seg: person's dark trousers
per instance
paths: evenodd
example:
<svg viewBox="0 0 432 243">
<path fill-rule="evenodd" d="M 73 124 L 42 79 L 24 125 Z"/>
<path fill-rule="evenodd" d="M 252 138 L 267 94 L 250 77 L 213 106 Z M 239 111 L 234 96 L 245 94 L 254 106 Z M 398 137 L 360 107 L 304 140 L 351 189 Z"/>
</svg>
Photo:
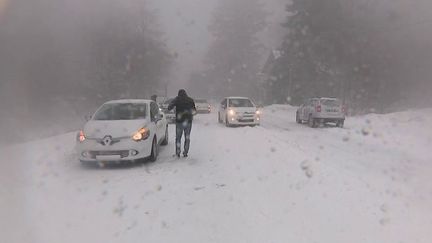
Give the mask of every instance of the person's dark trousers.
<svg viewBox="0 0 432 243">
<path fill-rule="evenodd" d="M 190 121 L 187 121 L 183 122 L 177 122 L 176 125 L 176 155 L 178 155 L 179 156 L 181 152 L 181 139 L 184 131 L 185 137 L 184 148 L 183 155 L 187 155 L 189 150 L 190 142 L 190 135 L 192 127 L 192 122 Z"/>
</svg>

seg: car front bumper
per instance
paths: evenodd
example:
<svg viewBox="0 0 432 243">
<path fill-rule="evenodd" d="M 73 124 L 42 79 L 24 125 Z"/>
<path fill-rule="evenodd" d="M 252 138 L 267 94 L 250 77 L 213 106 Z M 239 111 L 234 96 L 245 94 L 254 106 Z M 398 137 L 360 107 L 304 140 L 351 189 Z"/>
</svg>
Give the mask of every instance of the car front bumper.
<svg viewBox="0 0 432 243">
<path fill-rule="evenodd" d="M 138 142 L 134 141 L 130 138 L 124 138 L 114 144 L 106 146 L 94 139 L 87 139 L 83 142 L 77 142 L 76 149 L 80 161 L 85 162 L 124 162 L 138 160 L 146 158 L 150 156 L 151 152 L 152 140 L 148 138 L 148 139 Z"/>
<path fill-rule="evenodd" d="M 229 116 L 228 119 L 228 123 L 231 125 L 259 125 L 261 121 L 261 118 L 257 116 L 245 118 L 241 117 L 233 116 Z"/>
</svg>

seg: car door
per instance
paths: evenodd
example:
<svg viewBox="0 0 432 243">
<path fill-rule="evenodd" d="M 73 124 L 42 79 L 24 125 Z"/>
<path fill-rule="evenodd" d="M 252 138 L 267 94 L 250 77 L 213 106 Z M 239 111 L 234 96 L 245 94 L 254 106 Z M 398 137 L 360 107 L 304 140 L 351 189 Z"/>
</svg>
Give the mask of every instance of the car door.
<svg viewBox="0 0 432 243">
<path fill-rule="evenodd" d="M 163 114 L 163 113 L 160 108 L 159 105 L 156 104 L 157 116 L 158 117 L 157 122 L 157 128 L 159 133 L 158 137 L 161 142 L 165 137 L 165 133 L 167 125 L 167 123 L 166 119 Z"/>
<path fill-rule="evenodd" d="M 307 120 L 309 115 L 309 108 L 311 100 L 312 99 L 307 99 L 305 102 L 305 103 L 302 109 L 302 118 L 303 120 Z"/>
<path fill-rule="evenodd" d="M 163 117 L 162 113 L 158 105 L 156 103 L 155 110 L 156 108 L 157 118 L 157 122 L 158 138 L 161 142 L 164 139 L 166 127 L 166 121 Z"/>
<path fill-rule="evenodd" d="M 157 137 L 158 141 L 158 143 L 160 139 L 163 138 L 162 131 L 161 133 L 163 123 L 161 119 L 160 118 L 159 108 L 157 104 L 155 102 L 151 102 L 150 105 L 150 109 L 151 125 L 153 128 L 154 129 L 153 132 Z"/>
<path fill-rule="evenodd" d="M 311 115 L 312 113 L 312 117 L 316 116 L 315 115 L 315 109 L 316 99 L 310 99 L 310 101 L 308 107 L 308 118 L 310 113 Z"/>
<path fill-rule="evenodd" d="M 219 113 L 222 121 L 225 121 L 226 119 L 226 114 L 227 104 L 227 100 L 225 97 L 221 103 L 220 107 L 220 111 Z"/>
<path fill-rule="evenodd" d="M 303 120 L 304 118 L 304 113 L 303 115 L 304 111 L 304 103 L 300 105 L 297 111 L 298 117 L 299 119 Z"/>
</svg>

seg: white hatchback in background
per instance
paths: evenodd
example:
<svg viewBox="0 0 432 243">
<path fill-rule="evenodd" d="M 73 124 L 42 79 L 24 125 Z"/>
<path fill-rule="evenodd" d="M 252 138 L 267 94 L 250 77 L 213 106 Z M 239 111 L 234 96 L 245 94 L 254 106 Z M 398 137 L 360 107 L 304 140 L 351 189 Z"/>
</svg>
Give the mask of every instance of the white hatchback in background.
<svg viewBox="0 0 432 243">
<path fill-rule="evenodd" d="M 205 99 L 194 99 L 195 104 L 197 113 L 211 113 L 211 106 L 209 102 Z"/>
<path fill-rule="evenodd" d="M 341 100 L 334 98 L 312 98 L 307 100 L 304 104 L 299 107 L 296 113 L 296 123 L 302 123 L 305 121 L 307 121 L 310 127 L 317 127 L 319 124 L 334 123 L 339 127 L 343 127 L 345 119 L 346 109 Z"/>
<path fill-rule="evenodd" d="M 148 158 L 152 161 L 156 161 L 158 153 L 159 144 L 165 145 L 168 144 L 168 128 L 165 116 L 159 109 L 158 105 L 154 101 L 148 100 L 116 100 L 107 102 L 100 107 L 77 135 L 77 144 L 76 146 L 80 161 L 84 163 L 118 163 L 128 161 L 133 161 Z"/>
<path fill-rule="evenodd" d="M 247 125 L 254 126 L 260 124 L 261 116 L 261 112 L 253 102 L 249 98 L 243 97 L 225 97 L 221 103 L 218 113 L 218 119 L 219 123 L 223 123 L 227 126 L 236 125 Z"/>
</svg>

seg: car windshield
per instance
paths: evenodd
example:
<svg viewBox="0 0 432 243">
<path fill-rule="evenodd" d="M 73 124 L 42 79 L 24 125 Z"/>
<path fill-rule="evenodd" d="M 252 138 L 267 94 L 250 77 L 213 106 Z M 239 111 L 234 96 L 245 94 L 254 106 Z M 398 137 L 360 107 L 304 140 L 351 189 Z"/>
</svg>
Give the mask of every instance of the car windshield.
<svg viewBox="0 0 432 243">
<path fill-rule="evenodd" d="M 203 99 L 195 99 L 195 103 L 208 103 L 207 100 Z"/>
<path fill-rule="evenodd" d="M 229 99 L 229 107 L 254 107 L 253 103 L 248 99 Z"/>
<path fill-rule="evenodd" d="M 146 109 L 147 105 L 145 104 L 122 103 L 116 104 L 105 104 L 98 110 L 94 116 L 93 120 L 131 120 L 146 119 Z"/>
<path fill-rule="evenodd" d="M 321 102 L 322 105 L 330 107 L 337 107 L 341 106 L 341 101 L 337 99 L 322 99 Z"/>
</svg>

